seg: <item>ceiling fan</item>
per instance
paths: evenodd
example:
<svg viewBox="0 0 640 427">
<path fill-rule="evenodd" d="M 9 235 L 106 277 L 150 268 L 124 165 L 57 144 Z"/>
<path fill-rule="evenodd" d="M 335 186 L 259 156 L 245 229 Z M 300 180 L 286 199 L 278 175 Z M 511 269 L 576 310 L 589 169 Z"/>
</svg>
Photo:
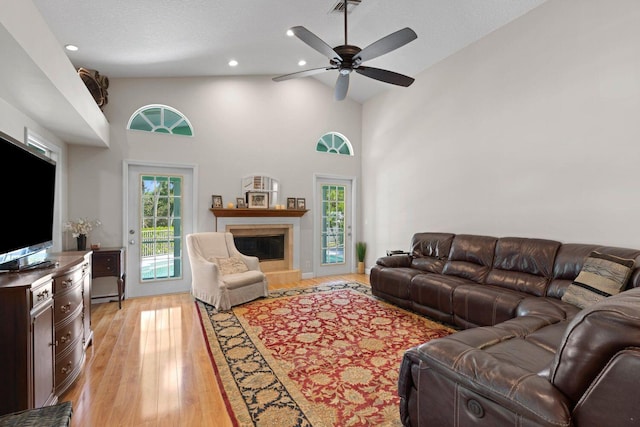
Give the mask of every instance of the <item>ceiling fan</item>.
<svg viewBox="0 0 640 427">
<path fill-rule="evenodd" d="M 332 48 L 317 36 L 302 26 L 291 27 L 293 34 L 314 49 L 329 58 L 330 66 L 311 69 L 275 77 L 272 80 L 278 82 L 294 78 L 306 77 L 330 70 L 338 70 L 339 74 L 335 85 L 335 99 L 339 101 L 345 99 L 349 85 L 349 74 L 354 71 L 367 77 L 387 83 L 407 87 L 414 82 L 414 78 L 391 71 L 362 65 L 363 62 L 377 57 L 401 47 L 417 38 L 416 33 L 408 27 L 397 31 L 382 38 L 362 49 L 347 42 L 347 0 L 344 0 L 344 44 Z"/>
</svg>

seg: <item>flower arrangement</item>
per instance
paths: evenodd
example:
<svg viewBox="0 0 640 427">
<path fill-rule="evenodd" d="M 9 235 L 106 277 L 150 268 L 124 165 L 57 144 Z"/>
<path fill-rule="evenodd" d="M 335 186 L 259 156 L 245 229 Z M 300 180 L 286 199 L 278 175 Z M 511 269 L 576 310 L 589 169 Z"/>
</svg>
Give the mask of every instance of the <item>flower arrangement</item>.
<svg viewBox="0 0 640 427">
<path fill-rule="evenodd" d="M 86 235 L 93 229 L 101 225 L 101 222 L 98 220 L 89 220 L 85 218 L 80 218 L 74 221 L 67 221 L 64 225 L 64 229 L 67 231 L 71 231 L 74 238 L 76 238 L 82 235 Z"/>
</svg>

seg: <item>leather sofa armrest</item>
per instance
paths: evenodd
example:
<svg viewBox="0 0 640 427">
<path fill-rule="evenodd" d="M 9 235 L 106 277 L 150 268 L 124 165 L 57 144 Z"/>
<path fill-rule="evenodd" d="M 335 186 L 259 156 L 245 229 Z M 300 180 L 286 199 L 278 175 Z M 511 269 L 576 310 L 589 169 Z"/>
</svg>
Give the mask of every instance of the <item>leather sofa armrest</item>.
<svg viewBox="0 0 640 427">
<path fill-rule="evenodd" d="M 419 399 L 419 407 L 429 407 L 430 394 L 436 394 L 440 391 L 427 381 L 415 385 L 413 378 L 428 378 L 428 375 L 416 374 L 415 370 L 424 371 L 430 370 L 432 375 L 438 375 L 446 378 L 458 385 L 479 395 L 516 414 L 522 414 L 537 425 L 546 426 L 571 426 L 571 415 L 568 399 L 545 378 L 537 374 L 525 370 L 513 364 L 499 360 L 489 353 L 482 350 L 483 345 L 471 346 L 457 340 L 454 335 L 434 340 L 408 350 L 405 354 L 402 362 L 399 385 L 399 392 L 401 399 L 401 405 L 406 405 L 413 399 Z M 415 387 L 417 396 L 408 396 Z M 406 413 L 407 407 L 401 407 L 401 413 Z M 485 346 L 489 346 L 493 343 L 488 341 Z M 497 337 L 493 336 L 494 344 Z M 490 334 L 486 334 L 489 341 Z"/>
<path fill-rule="evenodd" d="M 385 267 L 397 268 L 398 267 L 411 267 L 411 257 L 408 255 L 395 255 L 393 256 L 389 256 L 381 257 L 377 259 L 376 264 Z"/>
</svg>

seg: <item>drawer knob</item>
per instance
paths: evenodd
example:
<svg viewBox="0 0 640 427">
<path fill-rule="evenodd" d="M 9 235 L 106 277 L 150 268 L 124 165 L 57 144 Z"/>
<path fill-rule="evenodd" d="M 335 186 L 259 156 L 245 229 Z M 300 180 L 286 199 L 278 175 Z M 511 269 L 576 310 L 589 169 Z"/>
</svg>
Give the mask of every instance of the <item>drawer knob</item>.
<svg viewBox="0 0 640 427">
<path fill-rule="evenodd" d="M 70 311 L 72 303 L 70 302 L 69 302 L 65 305 L 61 306 L 61 308 L 60 308 L 62 313 L 66 313 Z"/>
<path fill-rule="evenodd" d="M 47 299 L 49 295 L 49 291 L 45 289 L 41 292 L 37 294 L 37 301 L 41 301 Z"/>
<path fill-rule="evenodd" d="M 62 374 L 65 375 L 66 375 L 71 372 L 72 368 L 73 365 L 71 361 L 69 362 L 68 362 L 67 366 L 62 368 L 61 371 Z"/>
<path fill-rule="evenodd" d="M 63 344 L 67 342 L 67 341 L 71 341 L 71 337 L 72 335 L 70 330 L 68 333 L 60 338 L 60 340 Z"/>
<path fill-rule="evenodd" d="M 73 282 L 72 279 L 67 279 L 62 282 L 62 287 L 65 288 L 69 287 Z"/>
</svg>

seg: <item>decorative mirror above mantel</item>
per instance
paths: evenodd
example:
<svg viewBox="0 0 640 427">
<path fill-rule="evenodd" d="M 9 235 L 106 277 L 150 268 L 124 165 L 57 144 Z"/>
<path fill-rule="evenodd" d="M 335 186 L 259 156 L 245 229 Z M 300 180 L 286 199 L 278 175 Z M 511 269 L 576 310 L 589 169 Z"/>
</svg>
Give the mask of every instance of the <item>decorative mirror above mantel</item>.
<svg viewBox="0 0 640 427">
<path fill-rule="evenodd" d="M 242 194 L 244 195 L 250 191 L 254 191 L 269 192 L 269 207 L 273 207 L 279 204 L 280 189 L 280 185 L 278 180 L 272 177 L 265 175 L 250 175 L 242 178 Z"/>
</svg>

